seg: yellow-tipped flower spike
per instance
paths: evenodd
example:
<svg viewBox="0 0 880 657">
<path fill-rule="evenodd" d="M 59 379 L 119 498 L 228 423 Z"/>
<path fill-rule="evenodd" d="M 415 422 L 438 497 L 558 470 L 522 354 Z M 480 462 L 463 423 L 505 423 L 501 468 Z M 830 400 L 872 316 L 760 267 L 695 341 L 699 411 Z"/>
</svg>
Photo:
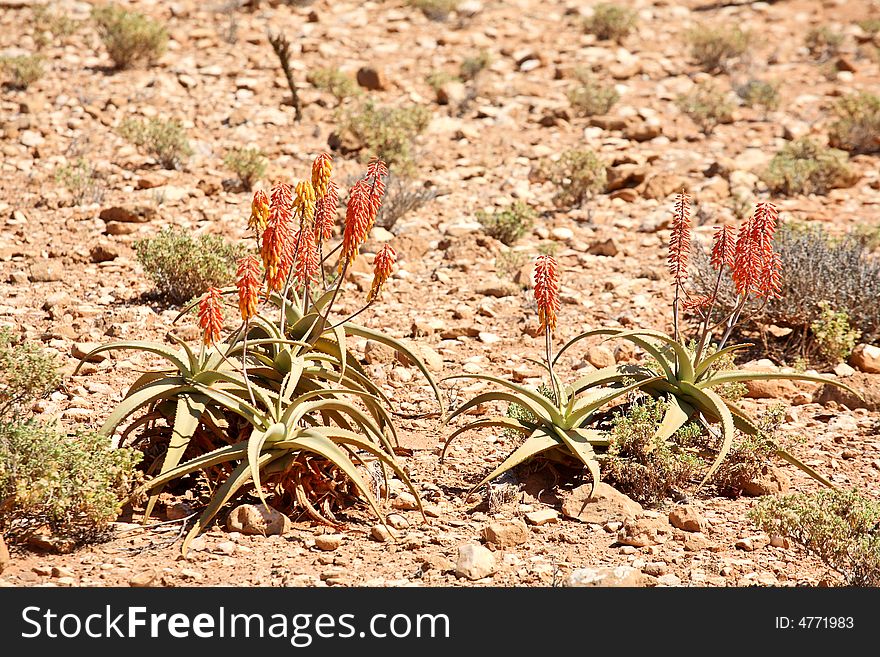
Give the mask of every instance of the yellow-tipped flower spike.
<svg viewBox="0 0 880 657">
<path fill-rule="evenodd" d="M 374 276 L 371 287 L 367 297 L 368 304 L 378 297 L 384 284 L 391 275 L 396 258 L 396 252 L 389 244 L 385 244 L 376 255 L 374 261 Z"/>
<path fill-rule="evenodd" d="M 258 235 L 264 231 L 266 227 L 268 219 L 270 206 L 268 197 L 264 191 L 260 190 L 255 192 L 252 203 L 252 212 L 247 226 Z"/>
<path fill-rule="evenodd" d="M 305 230 L 312 230 L 314 227 L 314 220 L 316 201 L 315 189 L 309 181 L 301 181 L 296 185 L 295 192 L 294 209 L 301 212 L 301 228 Z"/>
<path fill-rule="evenodd" d="M 321 153 L 315 159 L 312 166 L 311 182 L 316 194 L 318 200 L 322 198 L 327 194 L 327 188 L 332 172 L 332 157 L 327 153 Z"/>
</svg>

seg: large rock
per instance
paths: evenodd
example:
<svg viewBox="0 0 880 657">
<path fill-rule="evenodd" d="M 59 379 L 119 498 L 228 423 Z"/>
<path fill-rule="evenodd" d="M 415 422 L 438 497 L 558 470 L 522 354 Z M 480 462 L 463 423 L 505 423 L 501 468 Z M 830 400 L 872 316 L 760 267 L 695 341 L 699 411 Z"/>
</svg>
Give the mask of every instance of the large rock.
<svg viewBox="0 0 880 657">
<path fill-rule="evenodd" d="M 634 520 L 627 520 L 618 533 L 617 540 L 619 544 L 637 547 L 645 547 L 664 543 L 669 539 L 671 532 L 670 526 L 666 521 L 648 518 L 638 518 Z"/>
<path fill-rule="evenodd" d="M 526 543 L 529 540 L 531 533 L 526 524 L 521 521 L 499 521 L 491 523 L 482 529 L 481 535 L 485 542 L 499 548 L 512 547 Z"/>
<path fill-rule="evenodd" d="M 564 516 L 584 522 L 596 524 L 603 524 L 610 520 L 624 520 L 636 518 L 642 514 L 642 508 L 640 504 L 604 482 L 600 482 L 596 486 L 591 497 L 590 492 L 591 485 L 587 484 L 578 487 L 563 497 L 562 512 Z"/>
<path fill-rule="evenodd" d="M 747 389 L 747 397 L 758 399 L 773 398 L 791 398 L 799 392 L 797 385 L 793 381 L 784 379 L 775 379 L 773 380 L 748 380 L 744 382 Z M 765 365 L 748 365 L 744 368 L 749 372 L 770 373 L 779 372 L 775 366 Z"/>
<path fill-rule="evenodd" d="M 396 350 L 384 344 L 373 341 L 368 341 L 365 348 L 365 354 L 364 359 L 367 364 L 389 364 L 395 361 L 397 352 Z"/>
<path fill-rule="evenodd" d="M 290 520 L 283 514 L 273 508 L 260 505 L 245 504 L 237 507 L 227 516 L 227 530 L 249 535 L 283 535 L 289 526 Z"/>
<path fill-rule="evenodd" d="M 860 344 L 854 350 L 850 358 L 850 362 L 854 367 L 863 372 L 870 373 L 880 373 L 880 347 L 867 344 Z"/>
<path fill-rule="evenodd" d="M 615 365 L 616 361 L 613 350 L 604 345 L 594 345 L 587 350 L 586 359 L 589 363 L 597 368 L 602 368 Z"/>
<path fill-rule="evenodd" d="M 789 477 L 780 469 L 771 465 L 765 465 L 757 477 L 743 485 L 743 494 L 750 496 L 757 497 L 766 495 L 783 494 L 789 491 L 791 483 Z"/>
<path fill-rule="evenodd" d="M 387 78 L 383 71 L 373 67 L 366 66 L 359 69 L 356 74 L 356 79 L 359 86 L 368 90 L 386 90 L 389 86 Z"/>
<path fill-rule="evenodd" d="M 694 507 L 687 505 L 677 507 L 670 512 L 668 517 L 671 525 L 684 531 L 693 532 L 701 532 L 705 533 L 707 526 L 706 521 Z"/>
<path fill-rule="evenodd" d="M 106 222 L 135 223 L 146 223 L 158 216 L 155 208 L 148 206 L 139 206 L 131 208 L 126 208 L 119 206 L 113 206 L 102 210 L 98 217 Z"/>
<path fill-rule="evenodd" d="M 648 579 L 641 571 L 630 566 L 620 566 L 613 568 L 583 568 L 572 571 L 564 581 L 565 587 L 643 587 L 647 585 Z"/>
<path fill-rule="evenodd" d="M 880 411 L 880 379 L 875 375 L 857 372 L 846 379 L 845 383 L 860 394 L 861 398 L 850 392 L 835 385 L 825 384 L 814 394 L 813 401 L 823 404 L 834 402 L 850 409 L 864 408 L 870 411 Z"/>
<path fill-rule="evenodd" d="M 0 575 L 6 569 L 11 562 L 11 558 L 6 545 L 3 539 L 2 535 L 0 535 Z"/>
<path fill-rule="evenodd" d="M 459 547 L 458 556 L 455 568 L 456 575 L 460 577 L 464 577 L 470 580 L 478 580 L 493 575 L 496 571 L 496 564 L 494 556 L 491 551 L 481 545 L 471 544 L 466 544 Z"/>
</svg>

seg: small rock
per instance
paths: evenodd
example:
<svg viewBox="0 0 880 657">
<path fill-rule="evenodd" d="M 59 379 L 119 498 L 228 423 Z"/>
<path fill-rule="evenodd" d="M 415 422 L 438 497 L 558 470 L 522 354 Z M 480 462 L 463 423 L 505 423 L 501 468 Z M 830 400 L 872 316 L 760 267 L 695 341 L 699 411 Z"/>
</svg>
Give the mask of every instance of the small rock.
<svg viewBox="0 0 880 657">
<path fill-rule="evenodd" d="M 684 531 L 693 532 L 701 532 L 705 533 L 707 525 L 705 520 L 695 508 L 691 506 L 680 506 L 672 510 L 669 514 L 669 521 L 672 526 Z"/>
<path fill-rule="evenodd" d="M 499 548 L 512 547 L 526 543 L 529 540 L 531 533 L 525 523 L 521 521 L 499 521 L 491 523 L 482 529 L 481 535 L 485 542 Z"/>
<path fill-rule="evenodd" d="M 676 575 L 671 573 L 667 573 L 657 578 L 658 584 L 664 586 L 672 587 L 681 585 L 681 579 Z"/>
<path fill-rule="evenodd" d="M 496 571 L 496 564 L 494 556 L 492 552 L 483 546 L 474 544 L 459 545 L 458 556 L 455 568 L 455 574 L 460 577 L 464 577 L 472 581 L 481 579 L 493 575 Z"/>
<path fill-rule="evenodd" d="M 73 343 L 71 346 L 71 357 L 88 362 L 98 363 L 107 360 L 108 356 L 108 352 L 102 352 L 89 356 L 90 352 L 102 345 L 96 343 Z"/>
<path fill-rule="evenodd" d="M 133 223 L 146 223 L 157 216 L 157 212 L 155 208 L 147 206 L 138 206 L 131 209 L 118 206 L 113 206 L 102 210 L 98 217 L 106 222 Z"/>
<path fill-rule="evenodd" d="M 754 536 L 746 537 L 736 541 L 735 548 L 745 551 L 750 552 L 758 550 L 770 544 L 770 538 L 765 535 L 758 535 Z"/>
<path fill-rule="evenodd" d="M 833 368 L 833 372 L 839 377 L 844 378 L 853 376 L 857 372 L 854 368 L 846 363 L 839 363 Z"/>
<path fill-rule="evenodd" d="M 129 586 L 137 588 L 151 587 L 155 584 L 158 578 L 157 573 L 152 570 L 147 570 L 131 577 L 129 580 Z"/>
<path fill-rule="evenodd" d="M 116 259 L 119 255 L 118 249 L 113 245 L 107 242 L 102 242 L 93 246 L 90 250 L 89 255 L 91 262 L 96 263 L 107 262 Z"/>
<path fill-rule="evenodd" d="M 392 500 L 392 508 L 403 510 L 414 510 L 418 509 L 418 502 L 413 494 L 406 492 L 402 492 Z"/>
<path fill-rule="evenodd" d="M 234 554 L 236 550 L 236 544 L 231 540 L 229 541 L 223 541 L 214 546 L 213 552 L 227 556 L 230 556 Z"/>
<path fill-rule="evenodd" d="M 479 288 L 476 293 L 486 296 L 500 298 L 519 295 L 520 288 L 516 284 L 511 281 L 505 281 L 498 279 L 493 281 L 491 280 Z"/>
<path fill-rule="evenodd" d="M 525 514 L 526 523 L 527 522 L 532 525 L 539 526 L 557 522 L 559 518 L 557 510 L 547 508 L 529 512 Z"/>
<path fill-rule="evenodd" d="M 642 513 L 641 505 L 604 482 L 599 482 L 590 497 L 591 484 L 585 484 L 580 486 L 563 496 L 562 513 L 565 517 L 576 519 L 586 523 L 603 524 L 610 520 L 620 520 L 636 518 Z"/>
<path fill-rule="evenodd" d="M 468 91 L 466 85 L 459 81 L 448 81 L 436 89 L 436 100 L 439 105 L 450 105 L 454 107 L 461 105 L 468 99 Z"/>
<path fill-rule="evenodd" d="M 620 566 L 613 568 L 581 568 L 571 572 L 564 581 L 564 586 L 569 587 L 641 587 L 646 586 L 647 580 L 644 574 L 637 569 L 630 566 Z"/>
<path fill-rule="evenodd" d="M 315 537 L 315 546 L 319 549 L 325 551 L 333 551 L 337 549 L 341 546 L 344 536 L 341 534 L 323 534 Z"/>
<path fill-rule="evenodd" d="M 359 69 L 356 74 L 356 81 L 360 87 L 370 90 L 385 90 L 389 88 L 389 84 L 385 75 L 382 71 L 373 67 L 366 66 Z"/>
<path fill-rule="evenodd" d="M 617 241 L 613 238 L 608 238 L 608 239 L 596 241 L 589 247 L 587 253 L 594 255 L 598 255 L 610 257 L 616 256 L 620 251 L 620 247 Z"/>
<path fill-rule="evenodd" d="M 770 545 L 774 547 L 780 548 L 787 549 L 791 547 L 791 542 L 786 536 L 775 534 L 770 536 Z"/>
<path fill-rule="evenodd" d="M 478 338 L 482 343 L 487 344 L 494 344 L 500 341 L 501 337 L 496 334 L 489 332 L 478 332 Z"/>
<path fill-rule="evenodd" d="M 627 520 L 617 535 L 617 542 L 623 545 L 640 548 L 663 543 L 668 540 L 670 531 L 668 523 L 649 518 L 638 518 L 634 520 Z"/>
<path fill-rule="evenodd" d="M 863 372 L 872 373 L 880 373 L 880 347 L 867 344 L 860 344 L 854 350 L 850 358 L 850 362 L 854 367 Z"/>
<path fill-rule="evenodd" d="M 599 369 L 615 365 L 616 361 L 613 351 L 604 345 L 594 345 L 587 350 L 586 359 L 590 364 Z"/>
<path fill-rule="evenodd" d="M 758 476 L 751 481 L 747 482 L 743 485 L 743 494 L 750 496 L 757 497 L 765 495 L 772 495 L 786 493 L 790 488 L 791 483 L 788 475 L 778 468 L 771 465 L 765 465 Z"/>
<path fill-rule="evenodd" d="M 61 263 L 53 260 L 39 260 L 31 264 L 29 278 L 31 282 L 56 282 L 62 280 L 63 276 L 63 268 Z"/>
<path fill-rule="evenodd" d="M 880 387 L 877 383 L 875 375 L 858 372 L 846 380 L 846 385 L 857 391 L 862 396 L 859 397 L 850 392 L 835 385 L 826 384 L 819 388 L 813 397 L 813 401 L 823 404 L 834 402 L 852 410 L 862 408 L 872 411 L 880 410 Z"/>
<path fill-rule="evenodd" d="M 75 573 L 67 567 L 60 566 L 56 566 L 51 569 L 51 577 L 56 578 L 71 578 L 75 577 Z"/>
<path fill-rule="evenodd" d="M 410 523 L 404 516 L 400 514 L 396 514 L 392 513 L 387 516 L 386 521 L 392 528 L 397 529 L 404 529 L 408 527 Z"/>
<path fill-rule="evenodd" d="M 387 542 L 393 539 L 392 535 L 388 529 L 388 528 L 381 524 L 377 524 L 371 527 L 371 537 L 375 540 L 379 542 Z"/>
<path fill-rule="evenodd" d="M 389 364 L 394 362 L 397 354 L 396 350 L 381 343 L 373 341 L 368 341 L 366 345 L 364 359 L 367 364 Z"/>
<path fill-rule="evenodd" d="M 43 144 L 45 140 L 40 133 L 29 130 L 23 130 L 19 138 L 21 144 L 27 147 L 37 147 Z"/>
<path fill-rule="evenodd" d="M 237 532 L 247 535 L 260 535 L 264 536 L 275 535 L 283 535 L 290 524 L 290 520 L 285 515 L 273 508 L 262 505 L 246 504 L 237 507 L 228 515 L 226 523 L 227 529 L 232 532 Z"/>
</svg>

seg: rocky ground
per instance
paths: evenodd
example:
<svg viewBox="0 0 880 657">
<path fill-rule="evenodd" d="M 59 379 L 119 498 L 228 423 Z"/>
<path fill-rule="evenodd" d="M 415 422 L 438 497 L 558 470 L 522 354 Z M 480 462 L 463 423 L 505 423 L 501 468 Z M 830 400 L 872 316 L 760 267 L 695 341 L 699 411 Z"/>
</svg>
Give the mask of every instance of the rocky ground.
<svg viewBox="0 0 880 657">
<path fill-rule="evenodd" d="M 230 147 L 256 145 L 270 156 L 266 181 L 303 177 L 334 129 L 334 99 L 304 83 L 308 70 L 333 65 L 352 74 L 369 65 L 382 82 L 366 92 L 379 104 L 429 107 L 433 118 L 419 141 L 415 179 L 438 190 L 439 197 L 397 222 L 391 233 L 401 261 L 382 302 L 362 316 L 363 322 L 424 346 L 437 376 L 484 371 L 536 385 L 541 348 L 526 266 L 542 243 L 555 242 L 564 275 L 558 341 L 599 325 L 669 329 L 672 291 L 664 271 L 672 195 L 684 186 L 695 196 L 698 239 L 706 240 L 714 224 L 732 218 L 732 193 L 751 199 L 768 198 L 756 173 L 791 136 L 825 133 L 833 100 L 850 90 L 878 88 L 880 66 L 858 49 L 861 31 L 852 21 L 879 12 L 876 1 L 742 3 L 638 1 L 640 26 L 620 44 L 598 41 L 579 27 L 585 3 L 549 0 L 467 1 L 446 22 L 433 22 L 403 2 L 318 1 L 301 8 L 265 1 L 254 11 L 230 3 L 184 1 L 129 3 L 168 23 L 171 47 L 154 68 L 114 72 L 94 30 L 86 21 L 76 33 L 47 47 L 47 74 L 26 91 L 4 90 L 0 96 L 0 319 L 64 356 L 69 373 L 90 345 L 123 338 L 163 339 L 178 311 L 151 300 L 151 286 L 134 257 L 132 243 L 171 225 L 243 239 L 251 196 L 230 186 L 222 158 Z M 6 585 L 547 585 L 564 582 L 576 569 L 631 567 L 608 576 L 630 584 L 706 586 L 813 585 L 831 577 L 818 561 L 780 539 L 760 534 L 746 517 L 754 499 L 731 500 L 696 494 L 686 503 L 643 509 L 611 490 L 581 513 L 538 479 L 512 504 L 491 515 L 479 497 L 466 501 L 463 492 L 509 452 L 512 441 L 487 433 L 462 436 L 439 468 L 439 448 L 448 429 L 431 417 L 401 421 L 404 461 L 430 507 L 426 523 L 402 494 L 393 497 L 389 511 L 396 538 L 382 534 L 369 516 L 355 513 L 339 534 L 295 520 L 283 535 L 253 536 L 216 526 L 197 540 L 188 558 L 180 557 L 177 523 L 148 528 L 120 521 L 114 540 L 66 554 L 16 552 L 0 578 Z M 791 403 L 782 431 L 803 438 L 796 453 L 840 484 L 880 497 L 879 376 L 843 366 L 830 375 L 849 377 L 875 398 L 869 408 L 851 409 L 819 396 L 812 386 L 783 386 L 773 391 Z M 673 101 L 705 75 L 688 59 L 682 35 L 699 22 L 734 23 L 754 31 L 753 48 L 723 79 L 735 84 L 755 76 L 782 80 L 782 105 L 770 113 L 738 107 L 732 121 L 705 137 Z M 69 426 L 97 426 L 150 359 L 119 353 L 83 368 L 37 409 Z M 880 221 L 880 175 L 876 157 L 855 156 L 856 185 L 819 196 L 774 199 L 784 216 L 823 224 L 835 232 Z M 616 189 L 572 210 L 553 207 L 553 187 L 530 176 L 540 158 L 585 145 L 607 161 Z M 181 171 L 164 171 L 113 131 L 125 117 L 169 116 L 182 120 L 196 152 Z M 431 412 L 431 395 L 415 371 L 385 352 L 354 345 L 404 414 Z M 578 66 L 589 66 L 615 82 L 621 98 L 608 119 L 576 118 L 565 96 Z M 474 213 L 508 205 L 522 199 L 542 211 L 533 231 L 511 249 L 483 234 Z M 463 58 L 488 50 L 492 63 L 468 89 L 469 99 L 440 106 L 425 77 L 434 70 L 456 71 Z M 34 50 L 29 1 L 0 0 L 0 52 L 12 55 Z M 831 22 L 847 35 L 837 73 L 829 76 L 802 47 L 808 28 Z M 83 156 L 99 173 L 102 199 L 76 206 L 55 177 L 58 168 Z M 284 31 L 291 39 L 304 116 L 295 124 L 285 81 L 266 38 L 266 30 Z M 634 355 L 596 347 L 562 363 L 562 377 Z M 815 484 L 794 468 L 779 463 L 777 483 L 790 490 L 814 490 Z M 458 404 L 480 386 L 451 382 L 447 401 Z M 358 174 L 361 163 L 336 155 L 337 179 Z M 56 2 L 76 19 L 88 18 L 88 2 Z M 367 289 L 368 273 L 355 271 L 349 287 Z M 354 292 L 340 310 L 354 310 L 362 293 Z M 773 400 L 749 399 L 745 406 L 758 411 Z M 193 326 L 177 330 L 194 338 Z"/>
</svg>

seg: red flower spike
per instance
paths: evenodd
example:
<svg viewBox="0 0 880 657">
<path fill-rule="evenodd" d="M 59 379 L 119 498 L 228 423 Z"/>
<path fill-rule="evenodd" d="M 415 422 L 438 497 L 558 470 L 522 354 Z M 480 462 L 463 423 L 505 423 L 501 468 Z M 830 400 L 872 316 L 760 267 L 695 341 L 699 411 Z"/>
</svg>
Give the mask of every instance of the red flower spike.
<svg viewBox="0 0 880 657">
<path fill-rule="evenodd" d="M 560 275 L 557 261 L 552 256 L 543 255 L 536 258 L 534 270 L 534 294 L 537 305 L 541 331 L 548 330 L 553 331 L 556 326 L 560 303 L 559 293 L 560 287 Z"/>
<path fill-rule="evenodd" d="M 239 308 L 243 322 L 246 321 L 257 314 L 258 299 L 261 286 L 261 272 L 259 256 L 251 255 L 241 258 L 237 262 L 236 284 L 239 295 Z"/>
<path fill-rule="evenodd" d="M 735 256 L 735 232 L 732 226 L 726 224 L 716 229 L 713 238 L 713 244 L 710 261 L 712 267 L 717 271 L 721 271 L 724 267 L 733 268 Z"/>
<path fill-rule="evenodd" d="M 350 191 L 346 212 L 342 249 L 340 264 L 340 270 L 355 260 L 358 254 L 360 245 L 366 240 L 369 229 L 371 213 L 369 184 L 366 179 L 362 179 L 353 186 Z"/>
<path fill-rule="evenodd" d="M 676 285 L 681 285 L 688 277 L 687 269 L 690 252 L 691 229 L 690 222 L 690 196 L 683 190 L 677 196 L 674 208 L 674 214 L 671 226 L 671 233 L 669 246 L 668 267 Z"/>
<path fill-rule="evenodd" d="M 317 201 L 316 209 L 315 230 L 319 241 L 325 241 L 331 239 L 333 235 L 333 229 L 335 225 L 338 211 L 339 199 L 338 188 L 334 182 L 330 181 L 327 186 L 326 194 Z"/>
<path fill-rule="evenodd" d="M 704 309 L 710 305 L 712 301 L 711 297 L 707 295 L 700 295 L 689 298 L 685 301 L 683 305 L 684 312 L 696 313 Z"/>
<path fill-rule="evenodd" d="M 283 286 L 293 262 L 294 237 L 292 223 L 293 201 L 293 188 L 285 183 L 281 183 L 272 189 L 268 223 L 261 242 L 261 254 L 267 274 L 267 286 L 269 290 L 280 290 Z"/>
<path fill-rule="evenodd" d="M 208 290 L 203 297 L 199 304 L 198 311 L 198 323 L 203 332 L 203 344 L 209 346 L 219 341 L 223 326 L 222 303 L 222 294 L 220 289 L 212 286 Z"/>
<path fill-rule="evenodd" d="M 367 304 L 379 297 L 382 287 L 390 276 L 397 257 L 395 250 L 389 244 L 385 244 L 376 255 L 374 261 L 374 275 L 372 285 L 367 297 Z"/>
<path fill-rule="evenodd" d="M 304 287 L 309 284 L 317 280 L 320 266 L 315 231 L 304 228 L 297 232 L 293 242 L 297 245 L 293 272 L 295 280 L 300 287 Z"/>
<path fill-rule="evenodd" d="M 736 244 L 732 277 L 738 294 L 745 296 L 751 293 L 766 297 L 770 292 L 774 277 L 778 278 L 779 272 L 774 262 L 774 253 L 772 243 L 778 220 L 778 211 L 772 203 L 763 202 L 756 205 L 755 211 L 747 222 L 740 229 Z"/>
</svg>

